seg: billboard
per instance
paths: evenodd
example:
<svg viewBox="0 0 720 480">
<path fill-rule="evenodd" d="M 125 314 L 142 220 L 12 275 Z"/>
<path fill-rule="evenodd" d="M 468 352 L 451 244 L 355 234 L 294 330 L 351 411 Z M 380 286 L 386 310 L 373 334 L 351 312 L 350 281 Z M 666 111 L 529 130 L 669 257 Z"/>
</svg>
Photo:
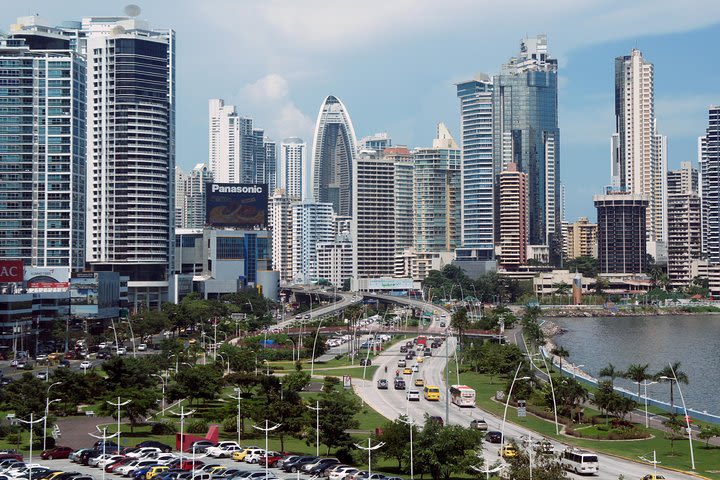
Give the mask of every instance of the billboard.
<svg viewBox="0 0 720 480">
<path fill-rule="evenodd" d="M 211 226 L 243 228 L 251 228 L 257 226 L 267 227 L 268 218 L 268 184 L 244 184 L 206 183 L 206 223 Z"/>
<path fill-rule="evenodd" d="M 368 278 L 368 290 L 409 290 L 413 288 L 413 278 Z"/>
<path fill-rule="evenodd" d="M 0 260 L 0 283 L 21 282 L 24 280 L 24 268 L 22 260 Z"/>
</svg>

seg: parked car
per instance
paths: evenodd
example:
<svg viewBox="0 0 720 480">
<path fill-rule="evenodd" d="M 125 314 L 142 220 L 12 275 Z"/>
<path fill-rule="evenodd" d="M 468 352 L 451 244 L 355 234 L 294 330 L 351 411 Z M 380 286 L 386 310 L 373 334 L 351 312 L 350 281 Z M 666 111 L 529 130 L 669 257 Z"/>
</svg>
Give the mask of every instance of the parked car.
<svg viewBox="0 0 720 480">
<path fill-rule="evenodd" d="M 149 440 L 137 444 L 137 447 L 153 447 L 157 448 L 164 453 L 168 453 L 172 451 L 172 447 L 159 441 Z"/>
<path fill-rule="evenodd" d="M 172 461 L 168 464 L 171 470 L 178 469 L 176 470 L 190 471 L 196 468 L 201 467 L 205 463 L 201 460 L 193 460 L 183 459 L 182 462 L 179 458 Z"/>
<path fill-rule="evenodd" d="M 218 445 L 217 443 L 209 440 L 198 440 L 193 442 L 188 446 L 185 449 L 186 452 L 194 453 L 198 454 L 206 452 L 207 448 L 214 447 Z"/>
<path fill-rule="evenodd" d="M 300 456 L 292 461 L 285 461 L 283 464 L 283 470 L 290 473 L 295 473 L 305 464 L 311 463 L 317 460 L 318 457 L 310 456 Z"/>
<path fill-rule="evenodd" d="M 360 366 L 371 366 L 372 364 L 372 360 L 369 358 L 365 358 L 360 360 Z"/>
<path fill-rule="evenodd" d="M 245 449 L 246 454 L 244 459 L 245 463 L 253 464 L 258 463 L 261 456 L 265 453 L 264 449 L 257 448 L 253 449 Z"/>
<path fill-rule="evenodd" d="M 104 470 L 108 473 L 113 473 L 118 469 L 123 466 L 136 460 L 129 457 L 125 457 L 120 459 L 115 462 L 107 464 L 104 468 Z"/>
<path fill-rule="evenodd" d="M 63 459 L 67 459 L 70 454 L 74 452 L 74 449 L 64 446 L 56 446 L 55 448 L 46 450 L 47 451 L 42 452 L 41 457 L 44 460 Z"/>
<path fill-rule="evenodd" d="M 205 453 L 209 456 L 217 458 L 224 457 L 228 457 L 232 456 L 232 453 L 236 451 L 243 450 L 236 442 L 228 441 L 222 441 L 224 442 L 219 442 L 217 446 L 209 447 L 206 449 Z"/>
<path fill-rule="evenodd" d="M 155 465 L 157 466 L 150 467 L 150 468 L 145 474 L 145 480 L 150 480 L 154 478 L 161 473 L 165 471 L 169 470 L 169 467 L 165 465 Z"/>
<path fill-rule="evenodd" d="M 406 386 L 405 380 L 400 377 L 397 377 L 394 381 L 394 389 L 397 390 L 405 390 Z"/>
<path fill-rule="evenodd" d="M 141 447 L 134 451 L 127 453 L 127 456 L 133 458 L 145 458 L 150 455 L 159 453 L 162 451 L 156 447 Z"/>
<path fill-rule="evenodd" d="M 294 460 L 300 457 L 300 455 L 287 454 L 277 461 L 275 466 L 278 468 L 282 469 L 285 462 L 295 461 Z"/>
<path fill-rule="evenodd" d="M 142 343 L 137 346 L 137 351 L 147 351 L 147 344 L 143 343 Z"/>
<path fill-rule="evenodd" d="M 345 480 L 349 476 L 353 475 L 359 472 L 359 470 L 353 467 L 342 467 L 344 468 L 337 469 L 330 473 L 329 480 Z"/>
<path fill-rule="evenodd" d="M 341 463 L 338 459 L 334 458 L 323 458 L 317 462 L 308 466 L 303 467 L 305 471 L 311 475 L 319 475 L 323 473 L 328 467 L 340 464 Z"/>
</svg>

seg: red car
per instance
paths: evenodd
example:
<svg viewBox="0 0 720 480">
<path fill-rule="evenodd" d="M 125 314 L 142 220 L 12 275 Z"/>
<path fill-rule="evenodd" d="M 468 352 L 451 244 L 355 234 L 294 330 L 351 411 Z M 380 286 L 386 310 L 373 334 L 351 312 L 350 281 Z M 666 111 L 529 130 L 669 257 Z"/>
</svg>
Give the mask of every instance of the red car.
<svg viewBox="0 0 720 480">
<path fill-rule="evenodd" d="M 259 466 L 265 466 L 267 460 L 267 462 L 269 467 L 276 467 L 278 461 L 288 455 L 287 453 L 271 452 L 269 456 L 264 456 L 266 455 L 261 456 L 258 462 Z"/>
<path fill-rule="evenodd" d="M 44 460 L 63 459 L 67 459 L 72 452 L 75 452 L 73 448 L 62 446 L 58 446 L 56 447 L 42 452 L 41 457 Z"/>
<path fill-rule="evenodd" d="M 114 462 L 109 464 L 105 466 L 105 471 L 109 473 L 114 473 L 115 469 L 131 461 L 137 459 L 130 457 L 126 457 Z"/>
</svg>

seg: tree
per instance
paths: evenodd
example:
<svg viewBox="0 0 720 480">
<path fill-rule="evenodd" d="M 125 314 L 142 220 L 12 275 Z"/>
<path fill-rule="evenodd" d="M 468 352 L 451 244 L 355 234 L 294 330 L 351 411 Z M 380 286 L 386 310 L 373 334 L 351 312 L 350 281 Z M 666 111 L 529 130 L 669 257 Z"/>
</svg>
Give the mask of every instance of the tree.
<svg viewBox="0 0 720 480">
<path fill-rule="evenodd" d="M 674 446 L 674 441 L 682 437 L 680 433 L 683 426 L 676 413 L 672 413 L 667 420 L 663 421 L 663 425 L 670 431 L 666 433 L 666 438 L 670 440 L 671 444 L 671 455 L 674 456 L 675 455 Z"/>
<path fill-rule="evenodd" d="M 411 427 L 407 422 L 407 417 L 403 416 L 392 422 L 387 422 L 381 427 L 382 433 L 378 436 L 377 440 L 386 443 L 379 452 L 383 458 L 394 459 L 398 462 L 398 469 L 402 469 L 402 464 L 409 455 L 408 445 Z M 417 437 L 417 428 L 413 425 L 413 434 Z"/>
<path fill-rule="evenodd" d="M 481 440 L 481 434 L 477 430 L 455 425 L 443 427 L 437 422 L 426 416 L 424 427 L 419 433 L 415 440 L 415 461 L 416 469 L 422 473 L 429 472 L 433 480 L 449 480 L 453 474 L 467 471 L 470 467 L 479 463 L 474 453 Z"/>
<path fill-rule="evenodd" d="M 641 387 L 643 382 L 652 378 L 652 377 L 648 371 L 649 367 L 649 364 L 631 364 L 628 368 L 624 375 L 624 378 L 634 381 L 637 385 L 637 399 L 639 400 L 641 397 Z"/>
<path fill-rule="evenodd" d="M 566 261 L 564 265 L 566 269 L 572 272 L 576 271 L 580 273 L 584 276 L 590 278 L 596 277 L 599 271 L 598 259 L 590 256 L 581 256 Z"/>
<path fill-rule="evenodd" d="M 598 295 L 603 295 L 605 290 L 609 287 L 609 283 L 608 280 L 603 277 L 599 275 L 598 274 L 595 278 L 595 283 L 594 285 L 595 289 L 595 293 Z"/>
<path fill-rule="evenodd" d="M 357 428 L 359 424 L 354 415 L 360 408 L 359 402 L 355 396 L 340 386 L 338 381 L 331 382 L 326 379 L 320 398 L 321 413 L 320 418 L 320 441 L 327 446 L 327 454 L 334 448 L 350 446 L 352 439 L 347 430 Z"/>
<path fill-rule="evenodd" d="M 25 372 L 21 378 L 12 382 L 8 385 L 4 387 L 5 393 L 5 397 L 3 402 L 8 410 L 12 410 L 16 414 L 16 418 L 24 418 L 33 413 L 37 419 L 44 415 L 47 384 L 29 372 Z"/>
<path fill-rule="evenodd" d="M 709 448 L 709 440 L 715 437 L 720 437 L 720 427 L 713 425 L 701 425 L 700 431 L 697 436 L 705 441 L 705 448 Z"/>
<path fill-rule="evenodd" d="M 465 307 L 461 307 L 456 311 L 452 314 L 450 326 L 457 330 L 459 339 L 462 345 L 463 341 L 464 332 L 470 328 L 471 322 L 467 314 L 467 310 Z"/>
<path fill-rule="evenodd" d="M 142 357 L 134 358 L 130 358 L 115 356 L 110 359 L 103 362 L 102 367 L 107 376 L 105 380 L 107 388 L 111 391 L 120 388 L 135 388 L 140 389 L 152 387 L 156 383 L 150 375 L 157 371 L 157 367 L 152 362 L 149 358 Z"/>
<path fill-rule="evenodd" d="M 195 400 L 200 399 L 211 400 L 217 397 L 221 390 L 223 382 L 222 377 L 222 368 L 214 364 L 212 365 L 199 365 L 188 368 L 181 369 L 174 377 L 174 381 L 168 389 L 167 396 L 171 399 L 188 398 L 191 404 Z"/>
<path fill-rule="evenodd" d="M 602 381 L 598 383 L 598 389 L 593 398 L 592 403 L 598 407 L 602 413 L 606 415 L 610 410 L 611 405 L 614 398 L 613 397 L 615 394 L 612 384 L 608 381 Z"/>
<path fill-rule="evenodd" d="M 614 387 L 614 381 L 616 378 L 623 377 L 624 373 L 616 368 L 612 363 L 608 363 L 607 365 L 600 370 L 598 375 L 602 378 L 610 378 L 610 382 L 611 387 Z"/>
<path fill-rule="evenodd" d="M 677 381 L 684 384 L 688 384 L 689 379 L 686 373 L 680 370 L 681 364 L 678 360 L 671 365 L 665 367 L 656 374 L 655 378 L 659 380 L 669 382 L 670 386 L 670 398 L 671 412 L 674 412 L 674 386 Z"/>
<path fill-rule="evenodd" d="M 628 413 L 635 409 L 638 404 L 632 399 L 613 392 L 608 407 L 608 411 L 617 417 L 624 420 Z"/>
<path fill-rule="evenodd" d="M 311 380 L 310 374 L 308 372 L 300 370 L 296 370 L 293 372 L 288 374 L 283 377 L 283 387 L 288 390 L 298 392 L 302 391 L 306 387 L 308 386 Z"/>
<path fill-rule="evenodd" d="M 571 378 L 563 378 L 555 384 L 555 398 L 559 414 L 572 418 L 575 411 L 578 406 L 589 398 L 588 390 L 576 380 Z M 551 392 L 548 389 L 545 394 L 547 404 L 552 404 Z"/>
<path fill-rule="evenodd" d="M 571 291 L 571 286 L 568 284 L 564 282 L 561 282 L 553 284 L 553 288 L 555 289 L 555 294 L 560 295 L 568 295 Z"/>
<path fill-rule="evenodd" d="M 157 403 L 162 394 L 155 389 L 149 388 L 143 388 L 131 387 L 117 389 L 107 396 L 101 404 L 100 410 L 102 414 L 112 416 L 117 419 L 117 407 L 107 403 L 109 401 L 114 403 L 118 401 L 119 396 L 123 402 L 127 399 L 131 399 L 131 402 L 121 407 L 121 416 L 130 419 L 131 431 L 134 431 L 134 427 L 146 419 L 150 412 L 157 408 Z"/>
<path fill-rule="evenodd" d="M 551 350 L 551 354 L 557 356 L 559 359 L 559 367 L 562 374 L 562 363 L 564 358 L 568 358 L 570 354 L 570 353 L 567 349 L 562 346 L 556 346 Z"/>
<path fill-rule="evenodd" d="M 567 474 L 555 456 L 533 455 L 532 476 L 530 473 L 530 460 L 529 456 L 526 452 L 522 451 L 515 457 L 508 459 L 509 468 L 506 472 L 508 478 L 515 480 L 555 480 L 568 478 Z"/>
</svg>

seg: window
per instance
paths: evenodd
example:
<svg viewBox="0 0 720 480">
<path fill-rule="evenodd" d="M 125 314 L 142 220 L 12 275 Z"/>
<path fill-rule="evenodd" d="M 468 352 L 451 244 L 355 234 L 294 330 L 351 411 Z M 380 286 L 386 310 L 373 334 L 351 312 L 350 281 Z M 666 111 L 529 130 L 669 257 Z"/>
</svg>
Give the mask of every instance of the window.
<svg viewBox="0 0 720 480">
<path fill-rule="evenodd" d="M 244 259 L 244 237 L 217 237 L 216 246 L 217 251 L 216 256 L 218 260 L 225 259 Z"/>
</svg>

